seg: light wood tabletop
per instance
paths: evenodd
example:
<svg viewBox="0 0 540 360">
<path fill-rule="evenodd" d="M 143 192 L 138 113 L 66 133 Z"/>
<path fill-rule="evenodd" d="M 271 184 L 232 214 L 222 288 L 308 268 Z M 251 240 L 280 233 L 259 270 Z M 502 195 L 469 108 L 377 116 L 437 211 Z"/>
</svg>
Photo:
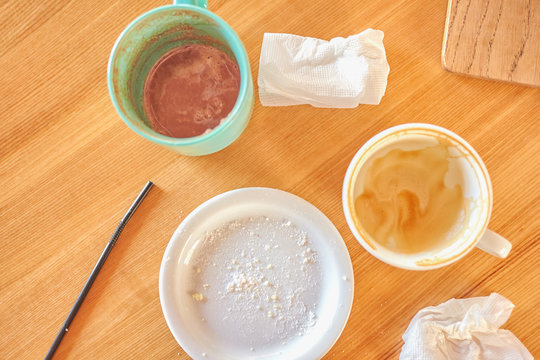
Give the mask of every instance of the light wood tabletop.
<svg viewBox="0 0 540 360">
<path fill-rule="evenodd" d="M 285 0 L 266 1 L 210 0 L 210 9 L 229 23 L 245 44 L 256 80 L 263 32 L 282 32 L 327 39 L 355 34 L 369 27 L 382 30 L 390 69 L 386 93 L 379 106 L 361 105 L 354 109 L 321 109 L 308 106 L 263 107 L 256 97 L 254 112 L 247 128 L 234 144 L 212 156 L 184 157 L 147 141 L 128 129 L 115 111 L 108 95 L 106 70 L 110 50 L 121 31 L 137 16 L 167 2 L 163 0 L 59 1 L 5 1 L 0 5 L 0 111 L 3 125 L 0 142 L 0 359 L 36 359 L 43 358 L 119 220 L 148 179 L 156 184 L 122 234 L 55 355 L 59 359 L 190 359 L 170 333 L 161 310 L 158 291 L 159 268 L 165 248 L 176 227 L 193 209 L 211 197 L 236 188 L 260 186 L 282 189 L 306 199 L 327 215 L 341 233 L 349 251 L 355 274 L 355 291 L 353 307 L 346 328 L 325 359 L 397 359 L 403 344 L 401 337 L 415 313 L 426 306 L 439 304 L 449 299 L 501 293 L 516 305 L 511 317 L 503 327 L 513 332 L 534 356 L 540 356 L 540 206 L 540 89 L 470 78 L 443 71 L 441 64 L 441 50 L 447 7 L 447 0 L 345 2 Z M 390 126 L 413 122 L 426 122 L 446 127 L 466 139 L 483 158 L 492 179 L 495 200 L 489 228 L 509 239 L 514 246 L 508 258 L 501 260 L 475 249 L 459 262 L 438 270 L 417 273 L 392 267 L 375 259 L 355 240 L 346 223 L 341 204 L 342 181 L 353 154 L 371 137 Z"/>
</svg>

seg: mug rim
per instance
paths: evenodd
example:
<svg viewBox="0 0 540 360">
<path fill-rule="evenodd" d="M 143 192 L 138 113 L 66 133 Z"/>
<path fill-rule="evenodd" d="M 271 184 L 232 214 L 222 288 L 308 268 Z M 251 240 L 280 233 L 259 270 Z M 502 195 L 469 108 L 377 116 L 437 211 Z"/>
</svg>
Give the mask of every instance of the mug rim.
<svg viewBox="0 0 540 360">
<path fill-rule="evenodd" d="M 457 134 L 445 128 L 436 125 L 424 123 L 407 123 L 388 128 L 378 133 L 369 139 L 354 155 L 347 169 L 344 180 L 342 194 L 342 204 L 347 224 L 358 242 L 372 255 L 383 262 L 396 267 L 409 270 L 427 270 L 440 268 L 451 264 L 459 260 L 471 251 L 478 243 L 485 232 L 491 216 L 493 201 L 493 194 L 491 181 L 484 163 L 478 154 L 470 144 Z M 480 180 L 485 183 L 487 191 L 487 209 L 480 225 L 474 227 L 479 230 L 473 240 L 467 243 L 466 247 L 456 254 L 428 263 L 411 265 L 399 260 L 399 252 L 396 259 L 390 258 L 386 255 L 381 253 L 371 244 L 366 240 L 362 234 L 360 222 L 354 211 L 353 176 L 358 173 L 360 162 L 366 163 L 367 159 L 362 159 L 366 152 L 376 145 L 383 139 L 393 134 L 406 130 L 427 130 L 431 132 L 438 132 L 448 137 L 460 145 L 471 154 L 475 162 L 482 173 Z"/>
<path fill-rule="evenodd" d="M 174 146 L 174 147 L 195 145 L 211 139 L 224 132 L 225 129 L 229 128 L 234 118 L 241 111 L 241 102 L 246 98 L 248 90 L 248 82 L 250 73 L 248 56 L 243 44 L 238 36 L 230 26 L 221 18 L 205 8 L 199 6 L 188 4 L 173 4 L 157 7 L 140 15 L 136 18 L 124 29 L 116 40 L 110 53 L 107 69 L 107 78 L 109 94 L 114 107 L 125 124 L 132 130 L 144 138 L 155 143 L 166 146 Z M 184 138 L 175 138 L 160 134 L 154 131 L 156 133 L 145 132 L 138 128 L 126 115 L 120 108 L 114 88 L 113 75 L 113 60 L 115 59 L 119 44 L 124 38 L 128 32 L 143 20 L 152 15 L 166 10 L 189 10 L 204 15 L 217 23 L 234 41 L 230 42 L 225 42 L 229 45 L 235 56 L 239 67 L 240 75 L 240 86 L 238 95 L 235 104 L 233 108 L 220 124 L 206 133 L 196 136 Z M 154 130 L 149 127 L 152 132 Z"/>
</svg>

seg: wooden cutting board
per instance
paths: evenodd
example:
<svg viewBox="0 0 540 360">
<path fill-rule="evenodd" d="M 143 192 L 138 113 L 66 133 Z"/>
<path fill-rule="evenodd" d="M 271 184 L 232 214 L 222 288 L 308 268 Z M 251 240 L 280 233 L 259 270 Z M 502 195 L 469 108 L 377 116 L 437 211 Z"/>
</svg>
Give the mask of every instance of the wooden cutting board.
<svg viewBox="0 0 540 360">
<path fill-rule="evenodd" d="M 444 68 L 452 72 L 483 78 L 512 82 L 531 86 L 540 87 L 540 0 L 449 0 L 442 54 L 442 60 Z"/>
</svg>

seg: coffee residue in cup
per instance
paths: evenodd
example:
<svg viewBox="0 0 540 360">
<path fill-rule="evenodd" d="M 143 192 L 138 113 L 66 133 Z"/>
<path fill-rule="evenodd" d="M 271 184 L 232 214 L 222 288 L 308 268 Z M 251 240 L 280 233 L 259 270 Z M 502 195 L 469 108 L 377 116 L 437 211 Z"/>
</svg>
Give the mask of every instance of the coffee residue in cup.
<svg viewBox="0 0 540 360">
<path fill-rule="evenodd" d="M 153 130 L 166 136 L 178 138 L 186 138 L 201 135 L 218 126 L 223 119 L 230 113 L 236 102 L 239 93 L 240 83 L 240 73 L 238 65 L 230 56 L 223 51 L 215 47 L 201 44 L 189 44 L 172 49 L 160 58 L 151 69 L 146 79 L 143 92 L 143 102 L 144 110 Z"/>
<path fill-rule="evenodd" d="M 363 227 L 374 241 L 390 250 L 405 253 L 414 253 L 431 250 L 448 244 L 451 240 L 453 232 L 463 226 L 466 202 L 461 185 L 457 184 L 450 186 L 445 185 L 445 177 L 448 173 L 450 161 L 449 149 L 450 145 L 441 139 L 437 145 L 414 151 L 406 151 L 399 149 L 393 149 L 381 157 L 374 159 L 365 174 L 363 192 L 355 201 L 355 210 Z"/>
</svg>

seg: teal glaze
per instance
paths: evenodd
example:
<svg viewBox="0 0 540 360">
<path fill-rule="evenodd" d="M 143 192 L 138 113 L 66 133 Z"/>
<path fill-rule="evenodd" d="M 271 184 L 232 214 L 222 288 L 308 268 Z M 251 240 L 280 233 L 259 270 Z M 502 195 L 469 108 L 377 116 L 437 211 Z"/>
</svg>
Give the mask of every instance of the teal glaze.
<svg viewBox="0 0 540 360">
<path fill-rule="evenodd" d="M 248 58 L 244 46 L 236 34 L 227 23 L 207 9 L 209 3 L 204 0 L 175 0 L 175 4 L 156 8 L 138 17 L 122 32 L 112 49 L 108 65 L 108 87 L 113 104 L 124 122 L 135 132 L 148 140 L 185 155 L 197 156 L 214 153 L 228 146 L 238 138 L 247 125 L 252 114 L 254 101 L 253 91 L 253 82 Z M 235 57 L 239 66 L 241 79 L 238 98 L 232 110 L 222 123 L 207 134 L 189 138 L 171 138 L 153 131 L 150 127 L 142 106 L 142 93 L 146 76 L 155 62 L 165 53 L 171 49 L 186 43 L 206 43 L 217 47 Z"/>
<path fill-rule="evenodd" d="M 177 5 L 186 4 L 196 5 L 203 8 L 208 9 L 208 1 L 206 0 L 191 0 L 193 1 L 187 0 L 174 0 L 173 3 Z"/>
</svg>

